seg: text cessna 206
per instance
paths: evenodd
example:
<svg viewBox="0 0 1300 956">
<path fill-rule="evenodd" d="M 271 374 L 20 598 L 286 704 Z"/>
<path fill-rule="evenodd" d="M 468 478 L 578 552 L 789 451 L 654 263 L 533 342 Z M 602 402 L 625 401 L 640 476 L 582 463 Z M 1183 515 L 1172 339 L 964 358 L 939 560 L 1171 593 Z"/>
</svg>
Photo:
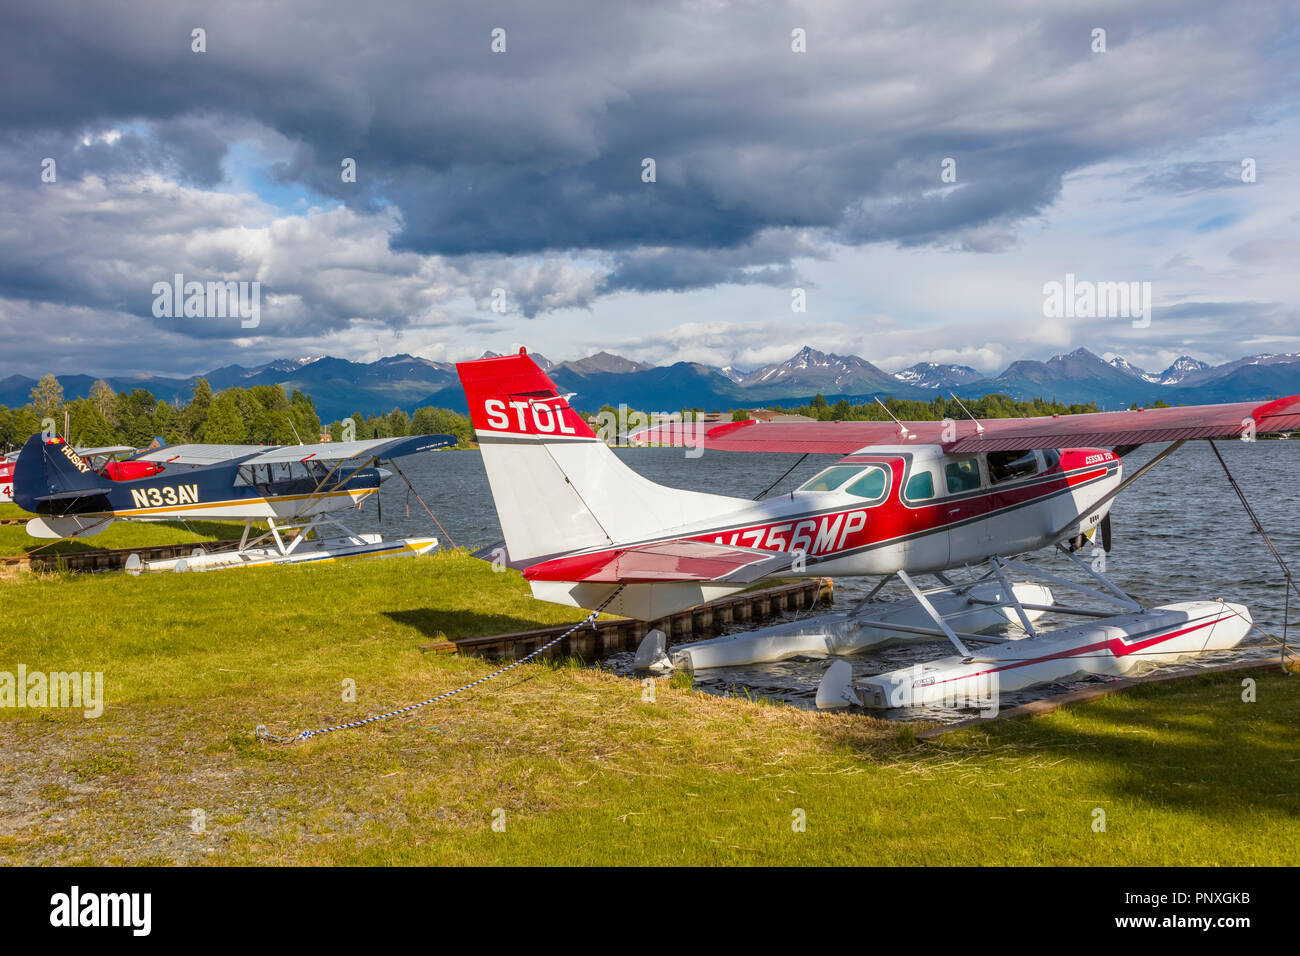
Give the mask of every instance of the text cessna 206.
<svg viewBox="0 0 1300 956">
<path fill-rule="evenodd" d="M 987 635 L 1012 623 L 1026 636 L 1038 636 L 1032 622 L 1048 609 L 1097 617 L 1098 612 L 1054 604 L 1049 587 L 1009 581 L 1008 568 L 1029 573 L 1013 557 L 1055 545 L 1095 581 L 1091 587 L 1052 578 L 1130 613 L 1128 619 L 1108 618 L 1103 624 L 1143 642 L 1153 633 L 1172 635 L 1189 619 L 1198 621 L 1188 640 L 1161 637 L 1165 653 L 1205 649 L 1216 625 L 1219 643 L 1240 641 L 1249 628 L 1249 613 L 1238 605 L 1199 601 L 1146 611 L 1093 568 L 1070 554 L 1098 531 L 1109 548 L 1109 508 L 1120 490 L 1185 440 L 1300 427 L 1300 396 L 1278 401 L 1008 420 L 948 422 L 734 422 L 705 429 L 690 423 L 655 426 L 630 436 L 636 443 L 694 446 L 717 450 L 837 455 L 839 460 L 788 494 L 760 501 L 664 487 L 632 471 L 601 441 L 536 364 L 522 353 L 457 365 L 504 536 L 504 560 L 522 571 L 536 598 L 654 620 L 746 588 L 763 578 L 869 575 L 901 580 L 914 598 L 816 619 L 812 627 L 777 628 L 675 648 L 670 658 L 653 649 L 647 653 L 677 666 L 708 667 L 803 655 L 843 653 L 886 640 L 948 638 L 968 663 L 971 640 L 1004 645 L 1011 638 Z M 1101 657 L 1124 657 L 1097 630 L 1102 624 L 1061 631 L 1070 647 L 1109 646 Z M 1150 441 L 1174 443 L 1127 480 L 1122 456 Z M 986 563 L 984 576 L 956 584 L 944 572 Z M 1059 671 L 1016 660 L 1017 681 Z M 922 590 L 911 577 L 934 575 L 939 586 Z M 1041 656 L 1064 653 L 1074 667 L 1082 660 L 1054 645 Z"/>
<path fill-rule="evenodd" d="M 435 435 L 289 446 L 192 444 L 168 446 L 98 467 L 64 442 L 35 435 L 24 444 L 14 468 L 14 502 L 36 516 L 27 522 L 28 533 L 36 537 L 63 538 L 96 535 L 118 519 L 141 521 L 215 519 L 245 522 L 244 534 L 235 548 L 209 552 L 198 549 L 187 558 L 128 564 L 128 569 L 161 570 L 195 569 L 309 561 L 349 557 L 383 557 L 424 553 L 437 545 L 436 538 L 412 538 L 384 541 L 380 535 L 354 533 L 337 517 L 339 512 L 361 505 L 392 473 L 376 466 L 380 462 L 455 444 L 454 435 Z M 249 540 L 253 523 L 267 524 L 269 531 Z"/>
</svg>

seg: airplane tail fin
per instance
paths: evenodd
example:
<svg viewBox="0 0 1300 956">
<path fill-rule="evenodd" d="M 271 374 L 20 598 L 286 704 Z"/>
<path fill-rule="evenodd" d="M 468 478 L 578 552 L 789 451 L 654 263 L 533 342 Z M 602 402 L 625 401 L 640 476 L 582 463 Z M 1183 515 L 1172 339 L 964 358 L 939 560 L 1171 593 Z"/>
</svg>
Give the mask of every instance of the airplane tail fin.
<svg viewBox="0 0 1300 956">
<path fill-rule="evenodd" d="M 65 442 L 47 443 L 41 434 L 28 438 L 21 451 L 14 469 L 13 486 L 14 502 L 26 511 L 60 514 L 96 509 L 92 502 L 96 497 L 104 494 L 112 487 L 111 482 L 97 474 L 89 462 L 83 459 Z"/>
<path fill-rule="evenodd" d="M 457 365 L 512 565 L 588 548 L 642 541 L 747 505 L 747 500 L 675 489 L 653 483 L 626 466 L 593 431 L 539 366 L 522 351 L 517 355 L 481 359 Z"/>
</svg>

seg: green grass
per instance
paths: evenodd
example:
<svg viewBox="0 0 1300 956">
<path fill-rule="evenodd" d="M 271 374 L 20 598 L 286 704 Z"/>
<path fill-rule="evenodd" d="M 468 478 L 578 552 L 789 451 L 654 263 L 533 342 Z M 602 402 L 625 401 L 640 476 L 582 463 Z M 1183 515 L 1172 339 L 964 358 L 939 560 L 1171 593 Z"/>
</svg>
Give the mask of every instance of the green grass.
<svg viewBox="0 0 1300 956">
<path fill-rule="evenodd" d="M 85 551 L 193 543 L 202 541 L 237 538 L 242 534 L 243 523 L 214 521 L 164 522 L 144 522 L 118 521 L 98 535 L 70 540 L 39 539 L 28 535 L 23 524 L 0 524 L 0 556 L 6 556 L 38 553 L 42 556 Z M 9 503 L 0 504 L 0 519 L 31 518 L 30 514 Z"/>
<path fill-rule="evenodd" d="M 99 720 L 62 710 L 0 709 L 0 863 L 617 864 L 719 863 L 1046 864 L 1291 863 L 1300 851 L 1300 760 L 1293 736 L 1300 691 L 1295 677 L 1259 675 L 1257 703 L 1241 702 L 1239 675 L 1147 687 L 1031 721 L 1002 721 L 920 742 L 913 731 L 860 715 L 818 714 L 693 692 L 679 681 L 657 680 L 652 703 L 640 683 L 569 663 L 524 666 L 470 692 L 398 719 L 282 747 L 259 742 L 251 731 L 263 722 L 276 734 L 337 723 L 416 702 L 483 676 L 500 665 L 419 650 L 440 632 L 455 637 L 519 630 L 577 619 L 582 611 L 532 601 L 522 579 L 460 555 L 171 575 L 25 575 L 0 585 L 0 669 L 104 671 L 107 701 Z M 343 680 L 356 683 L 356 703 L 342 701 Z M 1092 830 L 1097 808 L 1106 812 L 1106 832 Z M 806 818 L 806 833 L 793 831 L 797 810 Z"/>
</svg>

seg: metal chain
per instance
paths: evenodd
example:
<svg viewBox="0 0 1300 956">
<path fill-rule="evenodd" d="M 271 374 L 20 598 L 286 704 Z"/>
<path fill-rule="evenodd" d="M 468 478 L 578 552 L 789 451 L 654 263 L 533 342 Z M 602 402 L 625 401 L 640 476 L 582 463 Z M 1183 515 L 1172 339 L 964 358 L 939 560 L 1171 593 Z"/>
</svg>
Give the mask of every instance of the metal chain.
<svg viewBox="0 0 1300 956">
<path fill-rule="evenodd" d="M 340 730 L 355 728 L 410 712 L 447 699 L 486 682 L 507 672 L 537 656 L 590 623 L 594 629 L 596 618 L 624 588 L 625 584 L 620 584 L 606 599 L 585 618 L 557 637 L 512 663 L 459 688 L 399 709 L 342 724 L 305 731 L 289 736 L 279 736 L 269 733 L 265 725 L 258 725 L 254 734 L 259 739 L 274 743 L 292 743 Z"/>
</svg>

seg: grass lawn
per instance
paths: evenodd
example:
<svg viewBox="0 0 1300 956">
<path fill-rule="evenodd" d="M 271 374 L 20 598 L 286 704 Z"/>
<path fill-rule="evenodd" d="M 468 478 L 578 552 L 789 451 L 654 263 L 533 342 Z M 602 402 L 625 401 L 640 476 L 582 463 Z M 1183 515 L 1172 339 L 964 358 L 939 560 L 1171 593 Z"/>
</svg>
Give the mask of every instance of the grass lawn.
<svg viewBox="0 0 1300 956">
<path fill-rule="evenodd" d="M 0 584 L 0 670 L 104 672 L 106 707 L 97 720 L 66 710 L 0 708 L 0 863 L 267 863 L 340 864 L 461 863 L 1286 864 L 1300 856 L 1300 751 L 1293 741 L 1300 683 L 1281 674 L 1258 676 L 1257 703 L 1242 703 L 1239 674 L 1152 686 L 1031 721 L 1003 721 L 917 743 L 911 730 L 860 715 L 818 714 L 692 692 L 660 679 L 651 703 L 639 683 L 577 666 L 532 664 L 413 715 L 288 746 L 262 744 L 252 733 L 261 722 L 278 734 L 336 723 L 416 702 L 485 675 L 498 664 L 420 652 L 435 637 L 498 633 L 578 619 L 582 612 L 532 601 L 521 578 L 457 554 L 433 557 L 170 575 L 23 575 Z M 342 701 L 343 681 L 356 681 L 356 703 Z M 1094 832 L 1094 810 L 1105 811 L 1105 832 Z M 801 810 L 807 832 L 793 830 Z"/>
<path fill-rule="evenodd" d="M 0 524 L 0 555 L 7 556 L 38 552 L 42 556 L 84 551 L 179 544 L 220 539 L 237 539 L 242 534 L 243 524 L 222 521 L 150 522 L 118 521 L 96 536 L 68 540 L 39 539 L 28 535 L 23 524 Z M 0 507 L 0 519 L 28 519 L 31 514 L 10 503 L 2 503 Z"/>
</svg>

